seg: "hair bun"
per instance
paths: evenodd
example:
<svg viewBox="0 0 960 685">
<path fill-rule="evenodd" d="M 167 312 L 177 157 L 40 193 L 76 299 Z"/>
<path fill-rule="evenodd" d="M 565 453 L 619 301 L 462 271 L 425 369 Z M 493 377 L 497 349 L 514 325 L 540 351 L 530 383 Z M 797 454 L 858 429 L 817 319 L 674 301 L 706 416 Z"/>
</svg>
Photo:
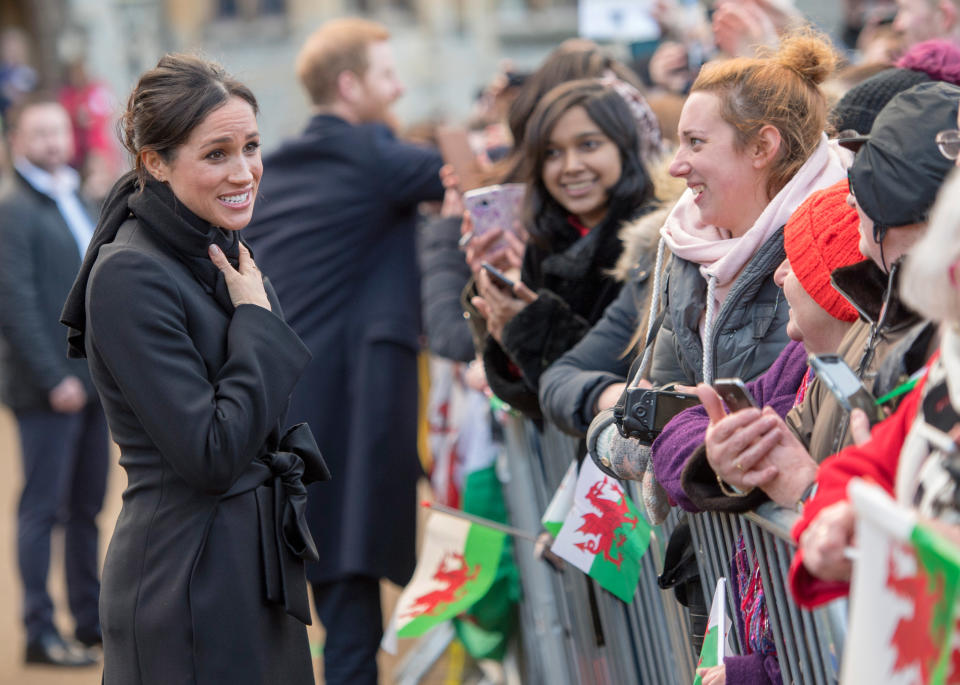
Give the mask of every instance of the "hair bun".
<svg viewBox="0 0 960 685">
<path fill-rule="evenodd" d="M 771 57 L 776 63 L 793 70 L 814 85 L 818 85 L 823 82 L 833 73 L 839 61 L 839 56 L 830 41 L 826 36 L 811 29 L 807 29 L 784 37 L 777 51 Z"/>
</svg>

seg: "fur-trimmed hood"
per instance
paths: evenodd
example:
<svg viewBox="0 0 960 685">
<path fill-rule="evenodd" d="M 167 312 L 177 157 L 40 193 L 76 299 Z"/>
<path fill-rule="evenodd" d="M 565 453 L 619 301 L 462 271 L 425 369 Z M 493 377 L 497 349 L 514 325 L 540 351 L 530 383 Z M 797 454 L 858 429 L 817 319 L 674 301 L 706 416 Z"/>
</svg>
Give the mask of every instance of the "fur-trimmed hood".
<svg viewBox="0 0 960 685">
<path fill-rule="evenodd" d="M 650 166 L 649 172 L 654 186 L 656 199 L 660 202 L 660 207 L 626 224 L 620 229 L 619 237 L 623 244 L 623 250 L 611 274 L 618 280 L 624 282 L 629 281 L 632 272 L 640 262 L 653 262 L 652 256 L 656 254 L 659 237 L 659 232 L 675 203 L 686 189 L 686 183 L 684 179 L 671 176 L 668 171 L 673 154 L 666 154 Z"/>
<path fill-rule="evenodd" d="M 630 280 L 632 272 L 636 269 L 639 263 L 652 263 L 653 257 L 656 253 L 660 230 L 673 205 L 658 208 L 624 225 L 619 232 L 619 237 L 623 245 L 623 250 L 612 270 L 612 274 L 618 281 L 625 282 Z"/>
</svg>

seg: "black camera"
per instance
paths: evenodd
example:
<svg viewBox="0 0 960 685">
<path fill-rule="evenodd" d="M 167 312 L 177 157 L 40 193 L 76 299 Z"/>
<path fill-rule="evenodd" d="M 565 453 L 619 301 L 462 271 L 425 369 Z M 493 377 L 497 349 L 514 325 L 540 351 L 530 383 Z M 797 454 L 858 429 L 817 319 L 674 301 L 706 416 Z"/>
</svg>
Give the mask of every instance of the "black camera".
<svg viewBox="0 0 960 685">
<path fill-rule="evenodd" d="M 634 438 L 647 445 L 651 444 L 674 416 L 685 409 L 701 404 L 697 395 L 666 390 L 658 390 L 638 387 L 632 388 L 628 387 L 621 396 L 614 408 L 614 419 L 622 436 Z"/>
</svg>

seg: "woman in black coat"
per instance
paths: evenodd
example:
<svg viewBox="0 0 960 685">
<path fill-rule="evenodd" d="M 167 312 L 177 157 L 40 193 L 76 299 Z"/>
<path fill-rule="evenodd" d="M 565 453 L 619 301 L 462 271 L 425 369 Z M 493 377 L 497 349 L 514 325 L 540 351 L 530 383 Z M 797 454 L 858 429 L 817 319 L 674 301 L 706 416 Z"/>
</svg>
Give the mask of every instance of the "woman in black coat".
<svg viewBox="0 0 960 685">
<path fill-rule="evenodd" d="M 486 319 L 489 336 L 483 355 L 488 384 L 496 395 L 534 419 L 540 417 L 537 393 L 541 373 L 584 336 L 618 294 L 622 284 L 610 273 L 623 249 L 618 233 L 622 223 L 652 209 L 653 187 L 641 157 L 637 122 L 628 104 L 618 92 L 595 79 L 568 82 L 550 90 L 534 111 L 527 126 L 523 147 L 524 179 L 528 184 L 527 209 L 531 239 L 524 254 L 520 284 L 511 293 L 495 285 L 484 270 L 476 276 L 479 295 L 472 302 Z"/>
<path fill-rule="evenodd" d="M 136 159 L 136 168 L 113 188 L 64 311 L 73 353 L 86 355 L 128 478 L 122 508 L 105 560 L 100 606 L 103 633 L 105 685 L 314 683 L 305 624 L 311 622 L 302 563 L 318 555 L 303 518 L 306 500 L 305 482 L 326 477 L 324 464 L 305 424 L 285 432 L 284 418 L 288 398 L 310 355 L 282 318 L 273 290 L 263 279 L 237 232 L 248 223 L 262 170 L 254 95 L 217 66 L 193 56 L 167 56 L 141 79 L 130 98 L 124 120 L 125 143 Z"/>
</svg>

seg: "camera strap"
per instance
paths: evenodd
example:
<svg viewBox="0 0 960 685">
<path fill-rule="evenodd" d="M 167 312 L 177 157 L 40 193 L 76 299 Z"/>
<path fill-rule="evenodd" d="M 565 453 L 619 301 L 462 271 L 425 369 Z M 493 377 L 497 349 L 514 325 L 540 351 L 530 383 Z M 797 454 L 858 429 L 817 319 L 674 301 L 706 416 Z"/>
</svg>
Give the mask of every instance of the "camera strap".
<svg viewBox="0 0 960 685">
<path fill-rule="evenodd" d="M 628 383 L 629 388 L 637 387 L 647 366 L 648 356 L 652 350 L 653 344 L 665 318 L 666 308 L 663 308 L 659 313 L 652 323 L 648 331 L 644 345 L 643 354 L 633 376 Z"/>
</svg>

